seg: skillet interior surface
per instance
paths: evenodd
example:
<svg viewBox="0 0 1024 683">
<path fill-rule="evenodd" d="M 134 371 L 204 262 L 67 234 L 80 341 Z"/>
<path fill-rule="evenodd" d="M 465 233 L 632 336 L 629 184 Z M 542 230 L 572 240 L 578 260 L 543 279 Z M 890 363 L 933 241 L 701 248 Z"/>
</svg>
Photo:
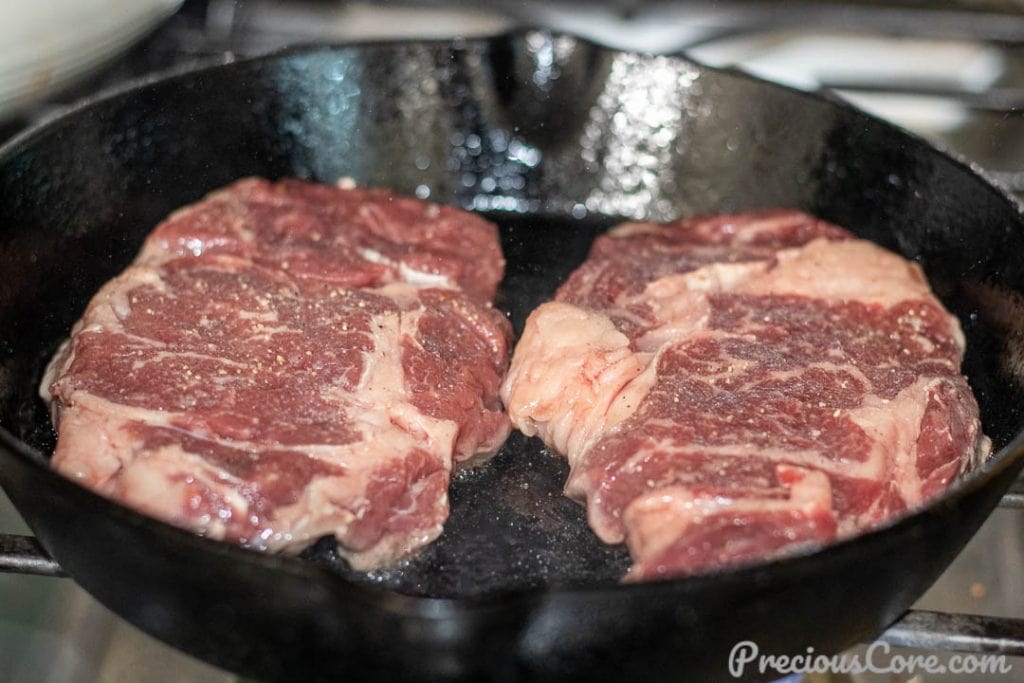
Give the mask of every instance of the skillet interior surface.
<svg viewBox="0 0 1024 683">
<path fill-rule="evenodd" d="M 754 638 L 766 652 L 837 651 L 884 628 L 927 588 L 980 525 L 1020 467 L 1018 434 L 1024 405 L 1024 234 L 1017 206 L 965 167 L 905 133 L 844 106 L 679 59 L 618 53 L 567 36 L 523 32 L 483 41 L 320 47 L 175 76 L 99 100 L 15 141 L 0 153 L 0 464 L 0 481 L 40 539 L 75 579 L 117 612 L 156 636 L 225 667 L 271 678 L 414 672 L 434 676 L 648 675 L 657 678 L 688 672 L 725 678 L 725 653 L 739 639 Z M 500 224 L 509 269 L 497 302 L 517 327 L 583 259 L 594 236 L 618 220 L 782 206 L 807 210 L 921 262 L 941 299 L 961 320 L 969 343 L 965 368 L 979 401 L 985 430 L 1001 453 L 984 474 L 926 510 L 877 532 L 809 556 L 710 576 L 628 588 L 615 585 L 629 564 L 625 551 L 600 544 L 586 526 L 583 510 L 560 494 L 567 468 L 533 441 L 516 434 L 490 464 L 458 475 L 452 489 L 452 514 L 441 539 L 400 567 L 367 575 L 350 572 L 325 541 L 295 560 L 266 557 L 200 539 L 125 511 L 57 477 L 42 466 L 54 443 L 48 415 L 35 393 L 43 366 L 98 288 L 131 260 L 147 232 L 169 211 L 243 175 L 298 176 L 331 183 L 342 176 L 481 211 Z"/>
</svg>

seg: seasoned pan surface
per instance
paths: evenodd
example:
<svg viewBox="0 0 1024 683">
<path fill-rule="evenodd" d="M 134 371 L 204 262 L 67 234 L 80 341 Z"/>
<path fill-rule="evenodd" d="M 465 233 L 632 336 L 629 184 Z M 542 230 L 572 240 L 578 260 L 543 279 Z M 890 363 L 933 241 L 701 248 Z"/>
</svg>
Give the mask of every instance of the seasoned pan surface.
<svg viewBox="0 0 1024 683">
<path fill-rule="evenodd" d="M 1018 205 L 966 167 L 915 138 L 847 107 L 677 58 L 617 53 L 568 36 L 523 32 L 487 40 L 305 48 L 262 59 L 182 73 L 101 98 L 15 140 L 0 151 L 0 481 L 40 539 L 74 579 L 122 616 L 166 641 L 222 666 L 266 678 L 362 676 L 541 678 L 569 675 L 727 678 L 726 655 L 736 641 L 752 638 L 766 652 L 836 651 L 879 632 L 923 593 L 980 525 L 1020 468 L 1024 299 L 1024 237 Z M 484 212 L 500 225 L 509 269 L 497 302 L 517 327 L 583 259 L 594 236 L 618 220 L 782 206 L 807 210 L 921 262 L 941 299 L 962 320 L 969 344 L 965 364 L 997 453 L 983 471 L 924 510 L 865 536 L 801 557 L 712 575 L 639 586 L 617 585 L 629 562 L 624 550 L 600 544 L 586 526 L 583 510 L 560 494 L 566 466 L 534 441 L 515 435 L 491 463 L 455 477 L 451 518 L 440 540 L 401 566 L 367 575 L 351 572 L 324 541 L 297 558 L 269 557 L 201 539 L 125 510 L 51 473 L 44 462 L 54 443 L 48 415 L 34 392 L 44 364 L 99 286 L 128 264 L 148 231 L 169 211 L 245 175 L 306 177 L 330 183 L 344 176 Z"/>
</svg>

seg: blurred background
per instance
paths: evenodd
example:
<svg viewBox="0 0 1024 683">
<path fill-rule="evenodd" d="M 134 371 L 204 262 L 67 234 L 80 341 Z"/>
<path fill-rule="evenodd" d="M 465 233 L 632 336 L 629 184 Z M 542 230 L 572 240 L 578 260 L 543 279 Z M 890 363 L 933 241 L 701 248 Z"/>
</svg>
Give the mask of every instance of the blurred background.
<svg viewBox="0 0 1024 683">
<path fill-rule="evenodd" d="M 334 0 L 38 0 L 32 3 L 4 3 L 0 15 L 0 137 L 6 137 L 27 124 L 79 98 L 116 83 L 158 70 L 199 61 L 224 61 L 264 53 L 297 43 L 376 39 L 486 35 L 517 26 L 549 27 L 581 35 L 615 47 L 669 53 L 683 50 L 707 64 L 738 67 L 767 78 L 810 90 L 830 89 L 860 106 L 965 153 L 1015 189 L 1024 190 L 1024 133 L 1018 113 L 1024 101 L 1024 0 L 876 0 L 815 2 L 795 0 L 656 2 L 625 0 L 598 3 L 573 0 L 490 0 L 486 2 L 349 2 Z"/>
<path fill-rule="evenodd" d="M 492 0 L 488 2 L 346 2 L 339 0 L 36 0 L 30 3 L 5 2 L 0 5 L 0 142 L 91 94 L 156 71 L 255 56 L 297 43 L 485 35 L 520 26 L 544 27 L 567 31 L 615 47 L 667 53 L 681 51 L 712 65 L 731 66 L 802 89 L 829 91 L 977 163 L 992 178 L 1014 192 L 1024 191 L 1024 3 L 1010 0 L 816 2 L 756 0 L 745 2 L 578 2 L 551 0 Z M 230 681 L 236 678 L 163 646 L 116 618 L 66 579 L 0 573 L 0 681 Z M 917 608 L 950 612 L 1024 618 L 1024 511 L 1001 508 Z M 0 533 L 28 534 L 15 510 L 0 492 Z M 896 675 L 856 678 L 863 682 L 912 680 Z M 1024 660 L 1014 659 L 1016 680 L 1024 675 Z M 850 680 L 817 676 L 807 681 Z"/>
</svg>

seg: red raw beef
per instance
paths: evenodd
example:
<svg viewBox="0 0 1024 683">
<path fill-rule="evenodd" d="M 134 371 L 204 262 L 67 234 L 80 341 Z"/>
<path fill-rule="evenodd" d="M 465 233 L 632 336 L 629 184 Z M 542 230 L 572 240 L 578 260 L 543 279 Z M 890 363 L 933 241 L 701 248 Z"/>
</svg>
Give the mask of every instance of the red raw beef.
<svg viewBox="0 0 1024 683">
<path fill-rule="evenodd" d="M 842 229 L 794 211 L 766 211 L 746 214 L 688 219 L 668 224 L 626 223 L 596 241 L 588 259 L 559 290 L 554 300 L 530 315 L 502 392 L 514 425 L 568 457 L 571 468 L 566 494 L 586 503 L 591 527 L 607 543 L 626 542 L 634 559 L 631 581 L 686 574 L 761 560 L 812 547 L 870 528 L 941 492 L 983 457 L 990 446 L 980 431 L 978 407 L 959 369 L 965 342 L 957 322 L 932 295 L 919 267 Z"/>
<path fill-rule="evenodd" d="M 150 234 L 136 262 L 100 290 L 51 365 L 41 391 L 52 404 L 59 435 L 52 466 L 82 484 L 135 509 L 205 535 L 261 549 L 298 551 L 324 534 L 336 535 L 340 551 L 356 568 L 367 569 L 388 563 L 437 538 L 448 512 L 447 487 L 454 463 L 495 453 L 510 430 L 497 393 L 507 362 L 511 330 L 504 316 L 489 306 L 504 267 L 495 227 L 474 215 L 377 190 L 335 188 L 292 180 L 275 183 L 248 178 L 173 214 Z"/>
</svg>

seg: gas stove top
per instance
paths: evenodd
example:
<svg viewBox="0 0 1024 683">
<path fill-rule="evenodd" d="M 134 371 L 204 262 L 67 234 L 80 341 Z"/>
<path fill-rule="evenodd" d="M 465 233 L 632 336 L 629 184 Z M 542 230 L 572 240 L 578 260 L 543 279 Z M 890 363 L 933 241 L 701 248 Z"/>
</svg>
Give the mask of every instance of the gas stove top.
<svg viewBox="0 0 1024 683">
<path fill-rule="evenodd" d="M 528 2 L 450 5 L 437 3 L 377 6 L 363 3 L 193 0 L 144 42 L 79 85 L 0 126 L 0 141 L 82 96 L 153 71 L 199 62 L 221 62 L 268 52 L 298 42 L 488 34 L 524 24 L 568 30 L 615 46 L 668 52 L 682 49 L 708 63 L 736 66 L 804 89 L 829 89 L 978 163 L 993 178 L 1015 192 L 1024 189 L 1024 16 L 1005 11 L 1005 3 L 964 2 L 923 10 L 920 3 L 708 3 L 658 4 L 621 2 L 609 8 Z M 176 652 L 121 621 L 66 579 L 52 578 L 60 570 L 28 540 L 7 536 L 0 545 L 0 577 L 0 681 L 73 680 L 228 681 L 235 677 Z M 951 651 L 1008 653 L 1016 671 L 1024 671 L 1024 510 L 1024 492 L 1010 493 L 973 541 L 910 614 L 881 637 L 893 645 L 928 648 L 946 658 Z M 0 534 L 28 534 L 14 510 L 0 492 Z M 847 677 L 832 674 L 812 680 L 890 681 L 891 676 L 870 674 Z M 975 676 L 942 675 L 941 681 L 977 680 Z"/>
</svg>

